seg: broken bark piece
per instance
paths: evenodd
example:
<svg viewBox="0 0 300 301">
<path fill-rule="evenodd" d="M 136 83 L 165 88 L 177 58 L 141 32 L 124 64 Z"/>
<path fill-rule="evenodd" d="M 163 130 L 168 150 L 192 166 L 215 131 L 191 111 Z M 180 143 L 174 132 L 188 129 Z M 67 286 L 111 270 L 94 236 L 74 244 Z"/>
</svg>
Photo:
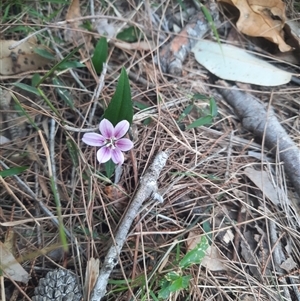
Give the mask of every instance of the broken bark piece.
<svg viewBox="0 0 300 301">
<path fill-rule="evenodd" d="M 199 11 L 196 15 L 192 17 L 188 23 L 183 29 L 170 43 L 166 45 L 160 50 L 158 62 L 160 65 L 163 72 L 178 76 L 182 75 L 182 64 L 193 47 L 199 39 L 203 38 L 206 33 L 210 30 L 211 26 L 209 22 L 206 18 L 202 11 Z M 214 24 L 216 24 L 218 20 L 219 14 L 216 3 L 210 3 L 210 7 L 209 11 L 212 17 Z"/>
<path fill-rule="evenodd" d="M 232 106 L 242 123 L 244 128 L 252 132 L 255 136 L 259 137 L 265 141 L 265 145 L 276 155 L 279 155 L 279 159 L 284 162 L 284 169 L 299 197 L 300 197 L 300 150 L 281 125 L 277 119 L 272 109 L 267 111 L 264 105 L 259 102 L 257 98 L 250 94 L 239 91 L 236 86 L 231 87 L 223 81 L 219 81 L 217 83 L 225 88 L 219 88 L 220 94 L 224 97 L 228 104 Z M 300 209 L 300 200 L 298 197 L 297 209 Z"/>
</svg>

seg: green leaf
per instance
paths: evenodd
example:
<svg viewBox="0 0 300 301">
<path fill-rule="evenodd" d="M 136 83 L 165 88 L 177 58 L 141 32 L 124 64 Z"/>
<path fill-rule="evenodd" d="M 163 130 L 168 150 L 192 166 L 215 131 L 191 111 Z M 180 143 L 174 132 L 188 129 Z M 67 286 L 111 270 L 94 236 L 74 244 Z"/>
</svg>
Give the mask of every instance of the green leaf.
<svg viewBox="0 0 300 301">
<path fill-rule="evenodd" d="M 202 227 L 205 233 L 207 233 L 206 236 L 209 242 L 210 245 L 212 243 L 210 243 L 212 240 L 211 226 L 209 221 L 205 221 L 205 223 L 204 221 Z"/>
<path fill-rule="evenodd" d="M 38 96 L 41 96 L 40 93 L 37 88 L 31 86 L 23 83 L 14 83 L 14 87 L 15 86 L 21 89 L 34 94 Z"/>
<path fill-rule="evenodd" d="M 51 76 L 57 70 L 59 70 L 61 65 L 68 61 L 70 57 L 80 49 L 83 45 L 83 43 L 75 48 L 64 58 L 49 70 L 40 80 L 36 85 L 37 88 L 45 79 Z"/>
<path fill-rule="evenodd" d="M 103 69 L 103 62 L 104 64 L 107 60 L 108 54 L 108 45 L 106 37 L 101 37 L 99 41 L 97 42 L 94 53 L 92 58 L 92 62 L 97 74 L 101 74 L 101 73 Z"/>
<path fill-rule="evenodd" d="M 178 123 L 182 121 L 187 115 L 189 115 L 192 110 L 194 106 L 194 104 L 191 104 L 187 106 L 179 117 L 177 121 Z"/>
<path fill-rule="evenodd" d="M 34 48 L 34 52 L 41 56 L 42 57 L 43 57 L 49 60 L 55 60 L 55 56 L 51 53 L 45 49 L 39 48 Z"/>
<path fill-rule="evenodd" d="M 16 108 L 17 106 L 17 110 L 18 110 L 20 115 L 22 115 L 26 116 L 29 122 L 32 126 L 34 128 L 38 131 L 39 131 L 39 129 L 34 120 L 24 109 L 21 104 L 17 97 L 13 94 L 12 93 L 12 97 L 15 103 Z"/>
<path fill-rule="evenodd" d="M 178 3 L 184 12 L 186 12 L 186 7 L 185 3 L 181 0 L 177 0 Z"/>
<path fill-rule="evenodd" d="M 173 281 L 177 280 L 179 276 L 180 277 L 182 276 L 177 273 L 173 271 L 171 272 L 170 272 L 165 275 L 165 279 L 170 282 Z"/>
<path fill-rule="evenodd" d="M 159 301 L 159 300 L 156 296 L 152 290 L 151 289 L 149 293 L 153 301 Z"/>
<path fill-rule="evenodd" d="M 213 120 L 213 119 L 211 115 L 206 115 L 208 116 L 202 117 L 196 120 L 186 127 L 187 130 L 192 128 L 199 127 L 204 125 L 211 124 Z"/>
<path fill-rule="evenodd" d="M 139 108 L 137 109 L 143 110 L 149 108 L 149 106 L 143 103 L 136 101 L 133 102 L 134 107 Z"/>
<path fill-rule="evenodd" d="M 31 82 L 32 87 L 35 87 L 38 82 L 39 82 L 40 78 L 41 78 L 39 73 L 35 73 L 32 77 Z"/>
<path fill-rule="evenodd" d="M 169 290 L 170 292 L 174 292 L 187 288 L 189 284 L 189 280 L 190 280 L 192 276 L 190 275 L 186 275 L 188 276 L 181 276 L 179 277 L 171 283 L 170 282 Z"/>
<path fill-rule="evenodd" d="M 142 34 L 140 30 L 137 27 L 131 26 L 118 33 L 118 34 L 116 38 L 120 40 L 125 41 L 130 43 L 138 41 Z"/>
<path fill-rule="evenodd" d="M 74 105 L 73 100 L 71 94 L 70 94 L 68 89 L 63 88 L 65 85 L 61 80 L 56 77 L 55 76 L 52 80 L 53 84 L 56 86 L 55 89 L 60 96 L 65 102 L 67 105 L 73 109 L 74 109 Z"/>
<path fill-rule="evenodd" d="M 22 166 L 20 167 L 15 167 L 7 169 L 0 171 L 0 176 L 4 178 L 5 177 L 13 176 L 21 173 L 27 169 L 29 168 L 26 166 Z"/>
<path fill-rule="evenodd" d="M 148 125 L 151 123 L 152 119 L 149 117 L 150 118 L 146 118 L 143 122 L 143 125 L 147 126 Z"/>
<path fill-rule="evenodd" d="M 212 96 L 210 99 L 210 114 L 212 117 L 216 117 L 218 113 L 218 110 L 216 102 L 214 98 Z"/>
<path fill-rule="evenodd" d="M 195 99 L 202 100 L 206 100 L 209 98 L 207 96 L 199 93 L 197 93 L 193 95 L 193 99 L 194 99 L 197 100 Z"/>
<path fill-rule="evenodd" d="M 161 287 L 161 289 L 160 289 L 158 294 L 158 298 L 167 299 L 169 297 L 170 293 L 169 287 L 170 283 L 167 279 L 163 279 L 160 283 Z"/>
<path fill-rule="evenodd" d="M 173 271 L 168 273 L 163 277 L 165 278 L 160 281 L 160 283 L 161 288 L 158 295 L 158 298 L 167 299 L 171 293 L 182 290 L 187 288 L 189 284 L 189 282 L 192 276 L 191 275 L 183 276 Z"/>
<path fill-rule="evenodd" d="M 206 251 L 209 246 L 209 243 L 207 238 L 204 234 L 201 238 L 200 244 L 199 242 L 196 247 L 187 253 L 179 263 L 180 268 L 184 269 L 194 264 L 198 264 L 202 261 L 206 254 Z"/>
<path fill-rule="evenodd" d="M 79 155 L 78 154 L 78 147 L 76 143 L 74 143 L 74 141 L 68 137 L 67 136 L 66 141 L 67 147 L 74 167 L 78 167 L 79 163 L 79 158 L 78 160 Z"/>
<path fill-rule="evenodd" d="M 64 61 L 66 62 L 62 62 L 58 67 L 59 70 L 64 70 L 72 68 L 82 68 L 86 66 L 82 63 L 78 61 Z"/>
<path fill-rule="evenodd" d="M 221 44 L 217 29 L 215 25 L 212 17 L 209 10 L 204 5 L 200 3 L 201 7 L 201 9 L 212 30 L 215 37 L 221 48 Z"/>
<path fill-rule="evenodd" d="M 123 66 L 119 79 L 116 90 L 107 108 L 104 113 L 104 118 L 108 119 L 115 126 L 119 122 L 123 120 L 127 120 L 131 125 L 133 117 L 133 107 L 129 82 L 127 74 Z"/>
<path fill-rule="evenodd" d="M 110 179 L 114 172 L 116 164 L 111 160 L 107 161 L 104 165 L 105 165 L 105 170 L 107 178 L 109 178 Z"/>
</svg>

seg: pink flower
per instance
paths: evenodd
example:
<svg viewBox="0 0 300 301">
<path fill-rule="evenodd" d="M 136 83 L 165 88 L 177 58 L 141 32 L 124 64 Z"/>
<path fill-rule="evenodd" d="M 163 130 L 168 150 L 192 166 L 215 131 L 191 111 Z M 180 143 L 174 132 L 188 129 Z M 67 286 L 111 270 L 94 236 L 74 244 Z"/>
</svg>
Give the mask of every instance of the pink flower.
<svg viewBox="0 0 300 301">
<path fill-rule="evenodd" d="M 83 135 L 82 141 L 87 144 L 91 146 L 97 146 L 101 147 L 97 152 L 97 159 L 100 163 L 104 163 L 111 159 L 116 164 L 123 164 L 124 160 L 124 156 L 122 152 L 130 150 L 133 146 L 133 142 L 126 138 L 122 138 L 127 132 L 130 126 L 129 122 L 125 120 L 121 121 L 114 127 L 110 121 L 104 118 L 99 125 L 99 129 L 101 134 L 93 133 L 87 133 Z"/>
</svg>

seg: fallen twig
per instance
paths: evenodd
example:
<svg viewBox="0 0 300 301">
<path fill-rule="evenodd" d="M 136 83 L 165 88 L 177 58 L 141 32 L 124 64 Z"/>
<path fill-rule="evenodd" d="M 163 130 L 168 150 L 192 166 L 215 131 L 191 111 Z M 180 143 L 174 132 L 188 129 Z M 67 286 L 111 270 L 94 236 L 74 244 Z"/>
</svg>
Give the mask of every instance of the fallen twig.
<svg viewBox="0 0 300 301">
<path fill-rule="evenodd" d="M 217 83 L 226 88 L 220 88 L 219 91 L 230 105 L 234 108 L 237 115 L 240 119 L 244 128 L 248 130 L 265 141 L 265 145 L 275 154 L 279 156 L 280 161 L 283 161 L 286 174 L 288 175 L 293 186 L 299 197 L 300 197 L 300 150 L 286 132 L 277 119 L 272 109 L 267 111 L 266 111 L 265 107 L 252 95 L 238 90 L 236 86 L 231 87 L 222 80 Z M 300 204 L 300 198 L 298 198 L 297 209 L 299 212 Z"/>
<path fill-rule="evenodd" d="M 139 187 L 127 212 L 126 213 L 114 238 L 114 243 L 110 248 L 107 254 L 101 269 L 91 296 L 90 301 L 100 301 L 106 292 L 106 288 L 108 281 L 110 275 L 113 269 L 118 262 L 119 256 L 122 248 L 126 240 L 128 233 L 133 221 L 137 215 L 144 201 L 152 195 L 156 194 L 157 188 L 157 181 L 159 176 L 162 169 L 165 165 L 168 158 L 169 154 L 165 152 L 159 152 L 155 158 L 152 164 L 148 169 L 145 174 L 141 179 Z"/>
</svg>

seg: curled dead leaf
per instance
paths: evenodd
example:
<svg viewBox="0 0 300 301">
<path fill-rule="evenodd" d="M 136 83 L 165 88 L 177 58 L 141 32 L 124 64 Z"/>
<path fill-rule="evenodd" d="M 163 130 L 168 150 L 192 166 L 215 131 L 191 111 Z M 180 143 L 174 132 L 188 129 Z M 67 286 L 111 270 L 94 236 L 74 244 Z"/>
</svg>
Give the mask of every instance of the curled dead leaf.
<svg viewBox="0 0 300 301">
<path fill-rule="evenodd" d="M 2 271 L 4 275 L 4 277 L 9 278 L 15 281 L 21 282 L 27 284 L 29 280 L 29 275 L 7 247 L 1 242 L 0 243 L 0 254 L 1 258 L 0 265 Z"/>
<path fill-rule="evenodd" d="M 285 24 L 286 20 L 285 9 L 285 3 L 280 0 L 267 0 L 263 1 L 255 0 L 217 0 L 220 2 L 225 2 L 235 6 L 240 12 L 240 15 L 237 23 L 237 27 L 239 31 L 247 35 L 255 37 L 264 37 L 272 42 L 277 44 L 281 52 L 286 52 L 292 50 L 292 47 L 285 42 L 283 28 Z"/>
</svg>

